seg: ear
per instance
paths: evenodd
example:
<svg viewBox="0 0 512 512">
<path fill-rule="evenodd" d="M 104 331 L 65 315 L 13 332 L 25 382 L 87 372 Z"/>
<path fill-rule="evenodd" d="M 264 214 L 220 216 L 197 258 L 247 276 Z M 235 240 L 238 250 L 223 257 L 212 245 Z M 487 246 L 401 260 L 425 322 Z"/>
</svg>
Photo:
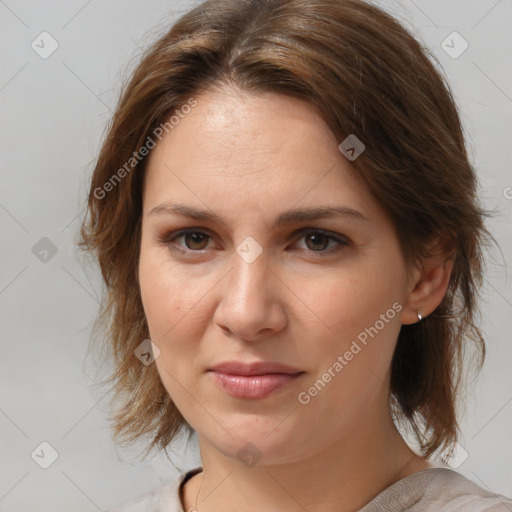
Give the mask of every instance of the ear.
<svg viewBox="0 0 512 512">
<path fill-rule="evenodd" d="M 442 301 L 446 293 L 449 284 L 455 258 L 454 252 L 449 253 L 443 252 L 427 258 L 423 260 L 422 268 L 417 268 L 411 275 L 409 287 L 409 292 L 406 298 L 401 318 L 402 324 L 405 325 L 419 322 L 418 310 L 422 317 L 426 317 L 435 310 Z"/>
</svg>

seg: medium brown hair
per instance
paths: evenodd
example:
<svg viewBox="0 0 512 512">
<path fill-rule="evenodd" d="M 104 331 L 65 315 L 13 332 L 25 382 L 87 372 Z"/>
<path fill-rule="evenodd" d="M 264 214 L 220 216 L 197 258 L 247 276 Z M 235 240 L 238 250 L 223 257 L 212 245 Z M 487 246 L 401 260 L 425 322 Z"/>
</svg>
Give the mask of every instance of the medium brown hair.
<svg viewBox="0 0 512 512">
<path fill-rule="evenodd" d="M 254 94 L 270 91 L 299 98 L 318 109 L 339 142 L 354 133 L 367 148 L 352 164 L 394 225 L 408 268 L 423 261 L 430 243 L 437 240 L 456 256 L 446 296 L 436 310 L 421 322 L 401 327 L 392 363 L 391 394 L 393 407 L 414 431 L 425 457 L 454 444 L 459 432 L 456 400 L 461 380 L 465 348 L 469 340 L 477 352 L 478 370 L 485 359 L 485 343 L 476 324 L 477 296 L 483 273 L 482 248 L 490 236 L 483 224 L 486 212 L 478 205 L 476 176 L 466 152 L 462 126 L 450 88 L 428 50 L 388 13 L 361 0 L 207 0 L 180 18 L 144 55 L 121 96 L 93 172 L 88 202 L 88 215 L 82 223 L 80 247 L 95 253 L 107 288 L 98 324 L 107 327 L 108 349 L 115 367 L 108 381 L 113 384 L 116 401 L 122 400 L 122 406 L 113 417 L 115 438 L 129 443 L 149 433 L 152 438 L 148 448 L 165 449 L 182 427 L 192 432 L 165 390 L 154 364 L 145 367 L 133 352 L 149 335 L 141 300 L 137 274 L 141 231 L 142 192 L 147 159 L 138 152 L 161 124 L 199 93 L 228 85 Z"/>
</svg>

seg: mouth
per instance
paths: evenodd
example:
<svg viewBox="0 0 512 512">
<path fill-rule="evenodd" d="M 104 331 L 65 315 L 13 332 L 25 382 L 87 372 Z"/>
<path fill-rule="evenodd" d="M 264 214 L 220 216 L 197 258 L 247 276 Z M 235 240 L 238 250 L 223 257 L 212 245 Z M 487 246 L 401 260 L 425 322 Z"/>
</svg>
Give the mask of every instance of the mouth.
<svg viewBox="0 0 512 512">
<path fill-rule="evenodd" d="M 299 369 L 279 363 L 268 362 L 244 363 L 232 361 L 220 364 L 208 369 L 219 388 L 228 394 L 234 397 L 244 399 L 262 399 L 276 392 L 280 389 L 288 385 L 305 373 Z"/>
</svg>

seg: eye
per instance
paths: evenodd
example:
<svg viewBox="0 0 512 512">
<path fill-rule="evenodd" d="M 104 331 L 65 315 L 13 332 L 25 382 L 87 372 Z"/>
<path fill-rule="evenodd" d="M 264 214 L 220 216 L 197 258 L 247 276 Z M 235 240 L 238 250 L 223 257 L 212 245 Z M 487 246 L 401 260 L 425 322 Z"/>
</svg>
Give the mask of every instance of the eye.
<svg viewBox="0 0 512 512">
<path fill-rule="evenodd" d="M 307 228 L 307 230 L 303 230 L 300 232 L 301 236 L 300 240 L 305 240 L 306 251 L 314 252 L 321 256 L 328 255 L 340 249 L 344 246 L 350 245 L 347 238 L 341 235 L 333 235 L 318 229 Z M 331 244 L 330 248 L 327 247 Z"/>
<path fill-rule="evenodd" d="M 171 249 L 186 252 L 197 252 L 206 249 L 209 240 L 211 236 L 204 232 L 196 230 L 189 229 L 177 232 L 170 235 L 160 241 Z M 180 239 L 183 239 L 184 246 L 176 242 Z"/>
<path fill-rule="evenodd" d="M 327 256 L 339 250 L 350 243 L 348 239 L 342 235 L 337 235 L 331 234 L 322 230 L 311 228 L 306 228 L 295 234 L 300 236 L 299 241 L 304 239 L 306 248 L 299 248 L 308 252 L 315 253 L 319 256 Z M 213 237 L 206 232 L 195 229 L 185 229 L 168 235 L 159 240 L 164 245 L 172 250 L 187 253 L 199 253 L 207 249 L 209 240 Z M 181 238 L 183 243 L 178 243 Z"/>
</svg>

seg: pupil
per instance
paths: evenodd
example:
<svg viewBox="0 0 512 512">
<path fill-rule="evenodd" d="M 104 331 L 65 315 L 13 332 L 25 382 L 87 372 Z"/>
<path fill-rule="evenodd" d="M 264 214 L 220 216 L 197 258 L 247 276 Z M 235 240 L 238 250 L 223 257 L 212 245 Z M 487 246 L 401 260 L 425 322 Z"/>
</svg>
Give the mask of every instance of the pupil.
<svg viewBox="0 0 512 512">
<path fill-rule="evenodd" d="M 192 244 L 197 243 L 201 244 L 201 239 L 203 238 L 204 240 L 204 235 L 200 233 L 189 233 L 187 237 L 187 245 L 191 248 L 197 248 L 195 249 L 199 248 L 197 247 L 190 247 L 189 241 Z M 203 247 L 199 247 L 201 249 Z"/>
<path fill-rule="evenodd" d="M 309 235 L 308 239 L 313 241 L 313 246 L 315 243 L 315 239 L 316 241 L 317 245 L 320 238 L 320 245 L 321 245 L 320 249 L 323 248 L 324 248 L 325 243 L 321 243 L 323 237 L 323 241 L 325 242 L 325 240 L 326 236 L 322 234 L 311 234 L 313 235 Z"/>
</svg>

